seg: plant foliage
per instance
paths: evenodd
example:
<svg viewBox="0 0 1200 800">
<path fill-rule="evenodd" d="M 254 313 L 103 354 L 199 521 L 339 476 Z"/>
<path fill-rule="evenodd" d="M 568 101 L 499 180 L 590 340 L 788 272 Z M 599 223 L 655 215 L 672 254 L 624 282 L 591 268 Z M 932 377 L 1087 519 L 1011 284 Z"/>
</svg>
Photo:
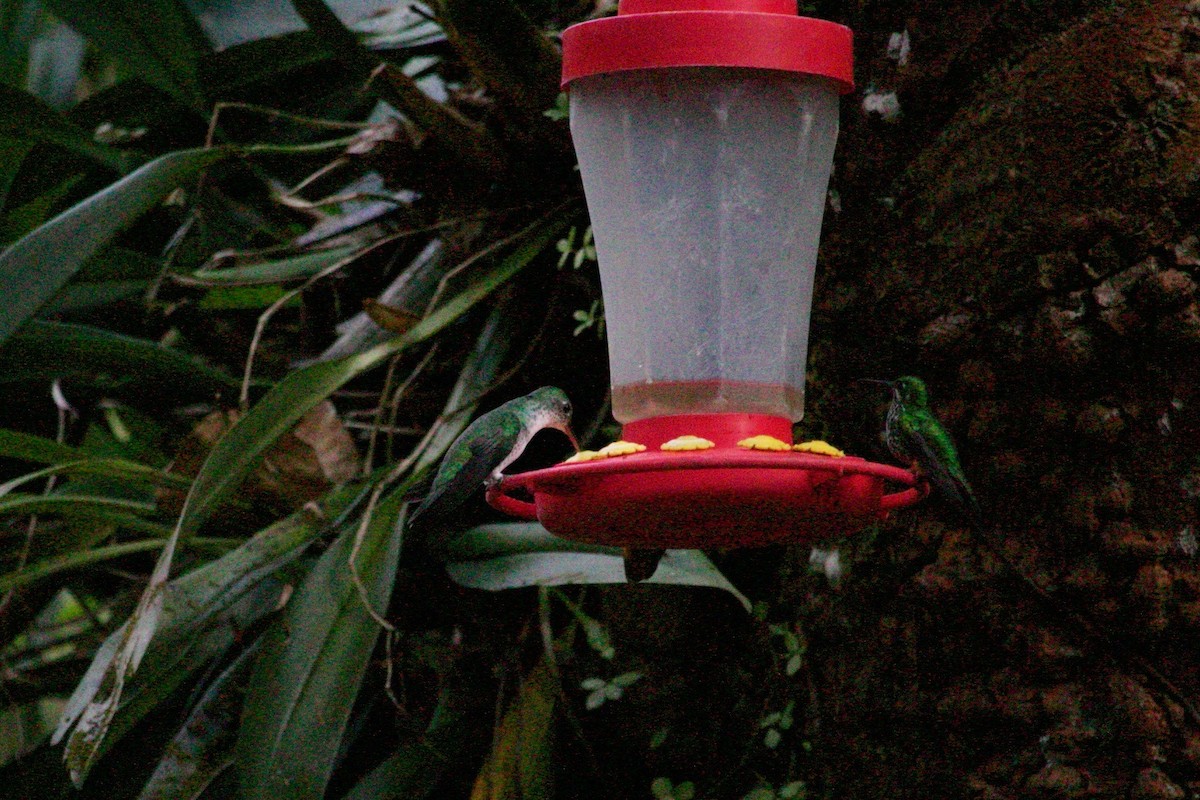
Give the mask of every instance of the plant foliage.
<svg viewBox="0 0 1200 800">
<path fill-rule="evenodd" d="M 542 383 L 562 384 L 581 410 L 575 424 L 595 430 L 605 415 L 602 338 L 575 339 L 582 313 L 602 336 L 593 250 L 566 271 L 557 268 L 586 220 L 564 120 L 545 113 L 558 105 L 556 32 L 583 10 L 513 2 L 411 4 L 359 21 L 318 0 L 294 2 L 295 19 L 275 27 L 233 14 L 199 17 L 181 0 L 30 3 L 0 12 L 6 39 L 0 87 L 0 381 L 11 398 L 0 420 L 0 649 L 5 663 L 5 717 L 16 733 L 0 743 L 0 765 L 24 797 L 72 792 L 129 798 L 548 796 L 555 788 L 561 725 L 587 709 L 574 674 L 615 657 L 604 627 L 571 586 L 622 582 L 619 553 L 558 540 L 536 525 L 487 523 L 478 504 L 465 509 L 446 564 L 404 534 L 406 508 L 472 415 Z M 655 582 L 707 588 L 749 602 L 703 553 L 670 552 Z M 613 709 L 637 691 L 631 669 L 600 681 Z M 563 454 L 560 441 L 539 437 L 528 458 L 544 463 Z M 37 48 L 55 53 L 48 78 L 34 69 Z M 504 682 L 479 667 L 504 661 Z M 65 758 L 65 769 L 41 770 L 47 759 Z"/>
</svg>

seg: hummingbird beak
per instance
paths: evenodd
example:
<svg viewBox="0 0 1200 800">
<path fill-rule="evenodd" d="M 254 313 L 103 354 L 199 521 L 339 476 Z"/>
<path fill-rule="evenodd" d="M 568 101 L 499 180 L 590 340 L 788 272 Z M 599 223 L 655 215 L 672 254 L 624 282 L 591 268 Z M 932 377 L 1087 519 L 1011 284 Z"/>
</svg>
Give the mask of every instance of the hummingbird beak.
<svg viewBox="0 0 1200 800">
<path fill-rule="evenodd" d="M 577 453 L 580 449 L 578 441 L 569 426 L 570 425 L 564 425 L 560 430 L 567 436 Z"/>
<path fill-rule="evenodd" d="M 857 378 L 853 381 L 863 383 L 868 383 L 886 386 L 893 390 L 895 385 L 893 381 L 865 378 Z"/>
</svg>

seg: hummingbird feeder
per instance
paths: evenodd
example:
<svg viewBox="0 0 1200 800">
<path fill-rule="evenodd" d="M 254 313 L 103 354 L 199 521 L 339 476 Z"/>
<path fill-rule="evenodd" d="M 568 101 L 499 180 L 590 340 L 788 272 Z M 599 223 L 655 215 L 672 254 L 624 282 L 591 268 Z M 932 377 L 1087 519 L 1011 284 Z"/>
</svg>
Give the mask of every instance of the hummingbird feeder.
<svg viewBox="0 0 1200 800">
<path fill-rule="evenodd" d="M 506 477 L 489 490 L 489 502 L 501 511 L 540 522 L 564 538 L 629 547 L 739 547 L 846 535 L 923 495 L 912 472 L 819 448 L 792 447 L 792 424 L 803 416 L 806 356 L 815 262 L 838 124 L 839 95 L 852 89 L 851 31 L 839 24 L 797 16 L 796 0 L 620 0 L 618 15 L 574 25 L 563 33 L 563 86 L 570 95 L 570 123 L 589 209 L 602 281 L 611 367 L 613 414 L 623 425 L 622 440 L 584 460 Z M 888 494 L 887 483 L 908 487 Z"/>
</svg>

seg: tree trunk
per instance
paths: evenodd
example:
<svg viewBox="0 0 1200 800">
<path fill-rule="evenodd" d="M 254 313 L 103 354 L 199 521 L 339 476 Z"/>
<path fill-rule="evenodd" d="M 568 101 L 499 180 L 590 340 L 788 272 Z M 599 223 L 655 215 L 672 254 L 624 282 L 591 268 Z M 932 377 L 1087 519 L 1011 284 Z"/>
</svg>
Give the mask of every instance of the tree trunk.
<svg viewBox="0 0 1200 800">
<path fill-rule="evenodd" d="M 847 104 L 835 184 L 842 210 L 828 214 L 815 324 L 809 411 L 854 450 L 887 458 L 869 432 L 881 429 L 884 402 L 852 378 L 920 374 L 930 386 L 934 409 L 952 432 L 989 520 L 986 532 L 973 533 L 936 497 L 884 527 L 871 545 L 858 544 L 849 581 L 833 599 L 797 590 L 796 608 L 813 642 L 808 654 L 818 691 L 808 713 L 819 726 L 812 746 L 823 761 L 830 797 L 1184 797 L 1200 790 L 1200 698 L 1200 582 L 1197 557 L 1200 311 L 1195 299 L 1200 211 L 1200 3 L 1161 0 L 1120 4 L 996 2 L 948 5 L 914 2 L 862 5 L 856 34 L 861 83 L 898 92 L 902 115 L 889 123 Z M 907 66 L 884 56 L 888 34 L 907 29 L 913 46 Z"/>
</svg>

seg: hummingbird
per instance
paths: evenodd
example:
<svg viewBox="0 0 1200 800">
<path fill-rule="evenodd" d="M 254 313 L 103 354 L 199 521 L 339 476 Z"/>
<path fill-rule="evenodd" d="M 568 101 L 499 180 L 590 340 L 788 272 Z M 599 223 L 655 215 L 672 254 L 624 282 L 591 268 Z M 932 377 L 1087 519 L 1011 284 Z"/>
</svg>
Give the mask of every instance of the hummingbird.
<svg viewBox="0 0 1200 800">
<path fill-rule="evenodd" d="M 972 524 L 979 526 L 981 511 L 963 470 L 954 444 L 949 434 L 928 408 L 928 393 L 924 382 L 919 377 L 903 376 L 893 381 L 866 380 L 870 382 L 886 385 L 892 390 L 892 400 L 886 416 L 884 439 L 888 448 L 897 459 L 914 465 L 935 487 L 964 513 Z"/>
<path fill-rule="evenodd" d="M 475 420 L 454 440 L 442 460 L 428 494 L 409 517 L 409 528 L 419 525 L 421 529 L 441 527 L 451 520 L 454 514 L 481 485 L 491 485 L 501 479 L 503 470 L 519 457 L 536 433 L 545 428 L 552 428 L 563 432 L 578 450 L 578 443 L 569 426 L 572 409 L 569 399 L 560 388 L 547 386 L 505 403 Z"/>
<path fill-rule="evenodd" d="M 665 554 L 665 549 L 657 548 L 623 548 L 623 563 L 625 576 L 628 583 L 638 583 L 650 579 L 657 570 L 660 560 Z"/>
</svg>

